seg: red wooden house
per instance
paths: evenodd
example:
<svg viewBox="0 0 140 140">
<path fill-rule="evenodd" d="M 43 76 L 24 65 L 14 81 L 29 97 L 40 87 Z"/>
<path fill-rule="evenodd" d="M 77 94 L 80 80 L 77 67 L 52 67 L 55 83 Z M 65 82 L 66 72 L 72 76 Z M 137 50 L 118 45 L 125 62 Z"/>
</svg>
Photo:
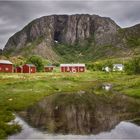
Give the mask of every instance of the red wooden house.
<svg viewBox="0 0 140 140">
<path fill-rule="evenodd" d="M 85 72 L 85 64 L 61 64 L 60 66 L 61 72 L 74 72 L 72 73 L 79 72 Z"/>
<path fill-rule="evenodd" d="M 52 72 L 54 70 L 54 66 L 44 66 L 44 71 L 47 72 Z"/>
<path fill-rule="evenodd" d="M 22 73 L 23 71 L 23 70 L 22 66 L 17 66 L 16 68 L 15 66 L 14 72 L 18 73 Z"/>
<path fill-rule="evenodd" d="M 25 64 L 22 66 L 23 72 L 24 73 L 35 73 L 36 71 L 36 66 L 32 64 Z"/>
<path fill-rule="evenodd" d="M 12 62 L 11 62 L 7 60 L 0 60 L 0 72 L 12 73 L 13 71 L 13 66 Z"/>
</svg>

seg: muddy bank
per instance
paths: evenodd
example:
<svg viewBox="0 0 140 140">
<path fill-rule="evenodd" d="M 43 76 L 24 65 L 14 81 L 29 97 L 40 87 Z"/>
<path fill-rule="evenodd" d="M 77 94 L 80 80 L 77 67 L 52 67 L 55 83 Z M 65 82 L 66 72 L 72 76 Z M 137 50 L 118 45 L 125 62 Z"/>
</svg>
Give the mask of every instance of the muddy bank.
<svg viewBox="0 0 140 140">
<path fill-rule="evenodd" d="M 130 120 L 140 116 L 140 104 L 135 99 L 122 95 L 98 95 L 91 93 L 81 92 L 77 92 L 79 93 L 60 93 L 52 95 L 49 96 L 44 99 L 36 104 L 37 105 L 32 106 L 25 111 L 19 113 L 26 121 L 27 122 L 34 127 L 51 133 L 74 134 L 97 134 L 104 131 L 109 131 L 115 127 L 118 123 L 124 120 Z"/>
</svg>

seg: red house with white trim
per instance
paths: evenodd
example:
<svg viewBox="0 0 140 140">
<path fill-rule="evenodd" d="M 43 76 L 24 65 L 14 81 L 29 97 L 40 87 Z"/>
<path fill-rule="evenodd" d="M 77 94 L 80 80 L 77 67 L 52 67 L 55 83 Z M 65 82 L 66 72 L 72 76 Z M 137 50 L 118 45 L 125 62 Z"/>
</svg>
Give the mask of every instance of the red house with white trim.
<svg viewBox="0 0 140 140">
<path fill-rule="evenodd" d="M 52 72 L 54 70 L 54 66 L 44 66 L 44 71 L 47 72 Z"/>
<path fill-rule="evenodd" d="M 86 70 L 85 65 L 86 64 L 60 64 L 60 68 L 61 72 L 74 72 L 72 73 L 79 72 L 85 72 L 85 68 Z"/>
<path fill-rule="evenodd" d="M 0 60 L 0 72 L 2 72 L 6 73 L 4 72 L 8 73 L 12 73 L 13 71 L 13 63 L 7 60 Z"/>
<path fill-rule="evenodd" d="M 17 73 L 22 73 L 23 71 L 23 67 L 21 66 L 17 66 L 16 68 L 15 66 L 14 72 Z"/>
<path fill-rule="evenodd" d="M 35 73 L 36 71 L 36 66 L 32 64 L 25 64 L 22 66 L 23 72 L 24 73 Z"/>
</svg>

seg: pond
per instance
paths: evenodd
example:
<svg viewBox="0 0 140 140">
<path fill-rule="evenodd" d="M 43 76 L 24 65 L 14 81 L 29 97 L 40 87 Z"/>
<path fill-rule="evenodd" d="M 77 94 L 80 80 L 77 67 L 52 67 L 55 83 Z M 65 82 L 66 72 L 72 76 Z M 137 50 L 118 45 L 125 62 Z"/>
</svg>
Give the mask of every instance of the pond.
<svg viewBox="0 0 140 140">
<path fill-rule="evenodd" d="M 82 92 L 76 93 L 57 93 L 49 96 L 40 101 L 34 105 L 29 107 L 28 109 L 18 113 L 15 120 L 20 122 L 18 123 L 21 124 L 23 129 L 21 133 L 9 137 L 8 139 L 31 139 L 35 138 L 42 139 L 85 139 L 103 138 L 118 139 L 136 139 L 140 138 L 140 128 L 138 125 L 131 123 L 133 119 L 134 120 L 139 119 L 140 115 L 140 101 L 120 94 L 101 95 L 97 95 L 92 93 Z"/>
<path fill-rule="evenodd" d="M 58 135 L 44 133 L 40 131 L 37 129 L 33 128 L 26 123 L 23 119 L 18 116 L 17 115 L 15 121 L 19 123 L 22 127 L 23 131 L 22 129 L 21 133 L 14 135 L 8 137 L 8 140 L 23 139 L 46 139 L 53 140 L 57 139 L 66 140 L 70 140 L 74 139 L 78 140 L 85 139 L 83 140 L 96 139 L 117 139 L 121 140 L 126 139 L 139 139 L 140 137 L 140 127 L 132 123 L 123 121 L 119 123 L 116 127 L 109 132 L 101 132 L 100 134 L 94 135 L 64 135 L 56 134 Z"/>
</svg>

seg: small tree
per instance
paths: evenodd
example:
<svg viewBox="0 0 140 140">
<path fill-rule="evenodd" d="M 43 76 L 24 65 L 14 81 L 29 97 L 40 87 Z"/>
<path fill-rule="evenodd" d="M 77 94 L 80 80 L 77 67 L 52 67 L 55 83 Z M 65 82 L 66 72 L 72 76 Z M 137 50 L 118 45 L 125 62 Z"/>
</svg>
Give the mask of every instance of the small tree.
<svg viewBox="0 0 140 140">
<path fill-rule="evenodd" d="M 31 57 L 27 59 L 26 63 L 31 63 L 35 65 L 37 69 L 38 72 L 42 71 L 44 67 L 43 62 L 43 61 L 42 57 L 35 55 L 31 56 Z"/>
<path fill-rule="evenodd" d="M 140 57 L 138 58 L 133 58 L 132 60 L 125 64 L 125 70 L 127 74 L 140 74 Z"/>
</svg>

